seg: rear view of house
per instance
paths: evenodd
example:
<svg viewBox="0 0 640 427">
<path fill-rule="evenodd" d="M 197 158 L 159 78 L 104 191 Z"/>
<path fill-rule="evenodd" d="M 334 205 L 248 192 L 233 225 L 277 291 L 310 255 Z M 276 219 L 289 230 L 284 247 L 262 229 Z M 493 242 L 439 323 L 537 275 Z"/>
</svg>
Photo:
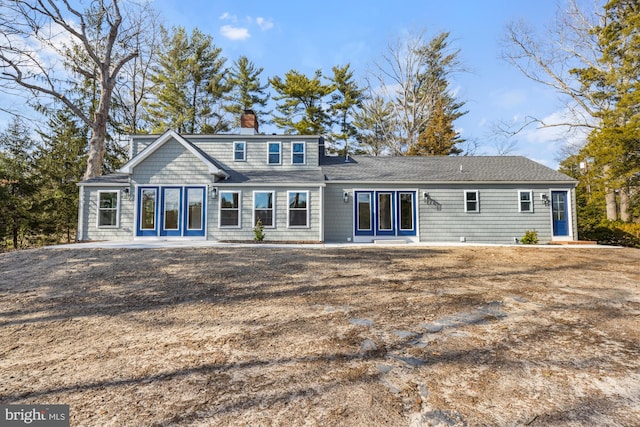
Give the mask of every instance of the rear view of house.
<svg viewBox="0 0 640 427">
<path fill-rule="evenodd" d="M 248 110 L 243 116 L 240 134 L 231 135 L 182 135 L 169 131 L 161 135 L 137 135 L 130 139 L 130 160 L 116 173 L 79 182 L 80 194 L 78 240 L 193 239 L 224 241 L 250 241 L 258 218 L 262 222 L 267 241 L 318 242 L 370 242 L 390 239 L 411 242 L 455 242 L 512 243 L 528 230 L 536 230 L 541 242 L 577 239 L 574 179 L 523 157 L 381 157 L 355 156 L 347 158 L 326 155 L 322 137 L 294 135 L 260 135 L 255 115 Z"/>
</svg>

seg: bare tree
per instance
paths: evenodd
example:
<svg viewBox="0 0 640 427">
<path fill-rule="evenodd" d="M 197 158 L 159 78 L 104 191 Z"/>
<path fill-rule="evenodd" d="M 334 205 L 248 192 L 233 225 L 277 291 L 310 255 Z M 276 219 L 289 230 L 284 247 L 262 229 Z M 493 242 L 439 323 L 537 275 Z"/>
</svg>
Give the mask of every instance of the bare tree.
<svg viewBox="0 0 640 427">
<path fill-rule="evenodd" d="M 85 179 L 100 175 L 102 171 L 108 120 L 118 74 L 127 63 L 138 56 L 136 42 L 138 34 L 142 31 L 143 20 L 132 20 L 135 13 L 144 10 L 146 6 L 134 3 L 120 4 L 120 0 L 95 0 L 85 9 L 70 0 L 0 0 L 1 15 L 0 20 L 0 86 L 11 89 L 22 88 L 32 97 L 45 96 L 63 103 L 91 128 L 88 159 Z M 98 103 L 92 110 L 85 110 L 72 101 L 71 92 L 74 78 L 84 78 L 96 82 L 99 89 Z"/>
<path fill-rule="evenodd" d="M 453 73 L 462 69 L 457 57 L 458 51 L 451 51 L 447 44 L 448 33 L 440 33 L 427 42 L 424 33 L 418 33 L 399 39 L 394 43 L 389 44 L 380 61 L 375 63 L 372 74 L 367 80 L 371 91 L 386 100 L 393 113 L 395 131 L 389 132 L 393 137 L 388 143 L 394 155 L 405 154 L 408 148 L 416 143 L 421 132 L 426 128 L 435 104 L 441 94 L 442 80 L 447 78 Z M 440 73 L 435 77 L 434 71 Z"/>
<path fill-rule="evenodd" d="M 588 67 L 602 67 L 598 61 L 602 54 L 593 31 L 605 19 L 599 10 L 603 10 L 599 0 L 594 0 L 591 8 L 580 4 L 580 0 L 569 0 L 565 10 L 559 9 L 555 20 L 548 28 L 544 35 L 539 35 L 523 21 L 511 23 L 507 26 L 503 42 L 502 57 L 532 81 L 551 88 L 564 97 L 566 110 L 565 119 L 561 122 L 544 122 L 542 118 L 527 116 L 523 123 L 517 125 L 517 129 L 505 133 L 515 134 L 532 124 L 548 127 L 556 126 L 598 128 L 598 122 L 595 118 L 595 113 L 607 106 L 591 92 L 585 90 L 571 70 Z"/>
</svg>

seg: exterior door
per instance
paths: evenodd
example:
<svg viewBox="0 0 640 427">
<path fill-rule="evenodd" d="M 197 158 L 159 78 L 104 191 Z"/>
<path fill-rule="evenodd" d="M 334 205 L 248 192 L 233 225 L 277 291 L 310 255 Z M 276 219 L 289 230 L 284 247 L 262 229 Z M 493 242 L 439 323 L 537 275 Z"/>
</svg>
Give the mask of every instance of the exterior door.
<svg viewBox="0 0 640 427">
<path fill-rule="evenodd" d="M 136 236 L 144 236 L 148 237 L 155 236 L 173 236 L 177 237 L 186 236 L 205 236 L 206 187 L 200 186 L 150 186 L 138 188 L 138 215 L 136 227 Z"/>
<path fill-rule="evenodd" d="M 553 236 L 569 236 L 569 225 L 567 199 L 567 191 L 551 191 L 552 207 Z"/>
<path fill-rule="evenodd" d="M 163 187 L 161 193 L 161 211 L 160 215 L 161 223 L 160 236 L 180 236 L 182 233 L 181 215 L 182 187 Z"/>
<path fill-rule="evenodd" d="M 373 191 L 355 191 L 354 208 L 354 234 L 356 238 L 360 236 L 392 236 L 417 236 L 416 221 L 416 191 L 401 191 L 389 190 Z"/>
</svg>

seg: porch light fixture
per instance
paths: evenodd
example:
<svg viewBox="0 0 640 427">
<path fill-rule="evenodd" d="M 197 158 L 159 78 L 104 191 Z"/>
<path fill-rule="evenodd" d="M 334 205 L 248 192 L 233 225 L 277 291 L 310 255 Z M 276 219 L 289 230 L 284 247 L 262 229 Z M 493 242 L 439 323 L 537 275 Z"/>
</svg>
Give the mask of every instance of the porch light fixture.
<svg viewBox="0 0 640 427">
<path fill-rule="evenodd" d="M 211 187 L 210 194 L 212 199 L 216 199 L 218 194 L 218 188 L 216 187 Z"/>
<path fill-rule="evenodd" d="M 547 193 L 541 193 L 540 196 L 541 200 L 543 201 L 545 206 L 549 206 L 550 204 L 550 202 L 549 197 Z"/>
<path fill-rule="evenodd" d="M 424 200 L 427 202 L 429 202 L 431 199 L 430 194 L 428 192 L 424 192 L 423 195 Z"/>
<path fill-rule="evenodd" d="M 349 199 L 349 193 L 345 191 L 343 194 L 343 199 L 344 203 L 348 203 Z"/>
<path fill-rule="evenodd" d="M 123 198 L 126 200 L 132 200 L 133 198 L 131 191 L 129 187 L 126 187 L 122 189 Z"/>
</svg>

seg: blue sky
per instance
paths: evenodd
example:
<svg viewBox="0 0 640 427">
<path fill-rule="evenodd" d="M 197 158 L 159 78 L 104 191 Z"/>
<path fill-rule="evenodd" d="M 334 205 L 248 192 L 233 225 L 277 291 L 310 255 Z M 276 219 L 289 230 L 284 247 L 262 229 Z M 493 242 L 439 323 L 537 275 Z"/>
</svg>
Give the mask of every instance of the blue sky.
<svg viewBox="0 0 640 427">
<path fill-rule="evenodd" d="M 155 4 L 162 14 L 166 26 L 179 25 L 190 29 L 196 27 L 212 36 L 230 62 L 245 54 L 256 66 L 264 68 L 263 79 L 277 75 L 282 76 L 291 69 L 310 75 L 318 68 L 329 74 L 333 66 L 350 63 L 358 79 L 363 78 L 375 60 L 380 58 L 388 43 L 409 32 L 425 31 L 428 37 L 443 31 L 450 32 L 453 46 L 460 50 L 460 59 L 468 71 L 455 75 L 453 85 L 469 113 L 455 122 L 464 137 L 478 142 L 477 154 L 496 154 L 496 138 L 492 129 L 496 122 L 517 120 L 527 116 L 548 118 L 562 111 L 563 105 L 556 94 L 530 81 L 500 58 L 501 40 L 508 22 L 523 19 L 541 32 L 551 23 L 558 9 L 555 0 L 479 0 L 361 1 L 329 0 L 321 2 L 256 1 L 156 0 Z M 558 150 L 565 136 L 558 130 L 530 128 L 513 139 L 515 146 L 512 154 L 523 155 L 552 167 L 557 168 Z"/>
</svg>

